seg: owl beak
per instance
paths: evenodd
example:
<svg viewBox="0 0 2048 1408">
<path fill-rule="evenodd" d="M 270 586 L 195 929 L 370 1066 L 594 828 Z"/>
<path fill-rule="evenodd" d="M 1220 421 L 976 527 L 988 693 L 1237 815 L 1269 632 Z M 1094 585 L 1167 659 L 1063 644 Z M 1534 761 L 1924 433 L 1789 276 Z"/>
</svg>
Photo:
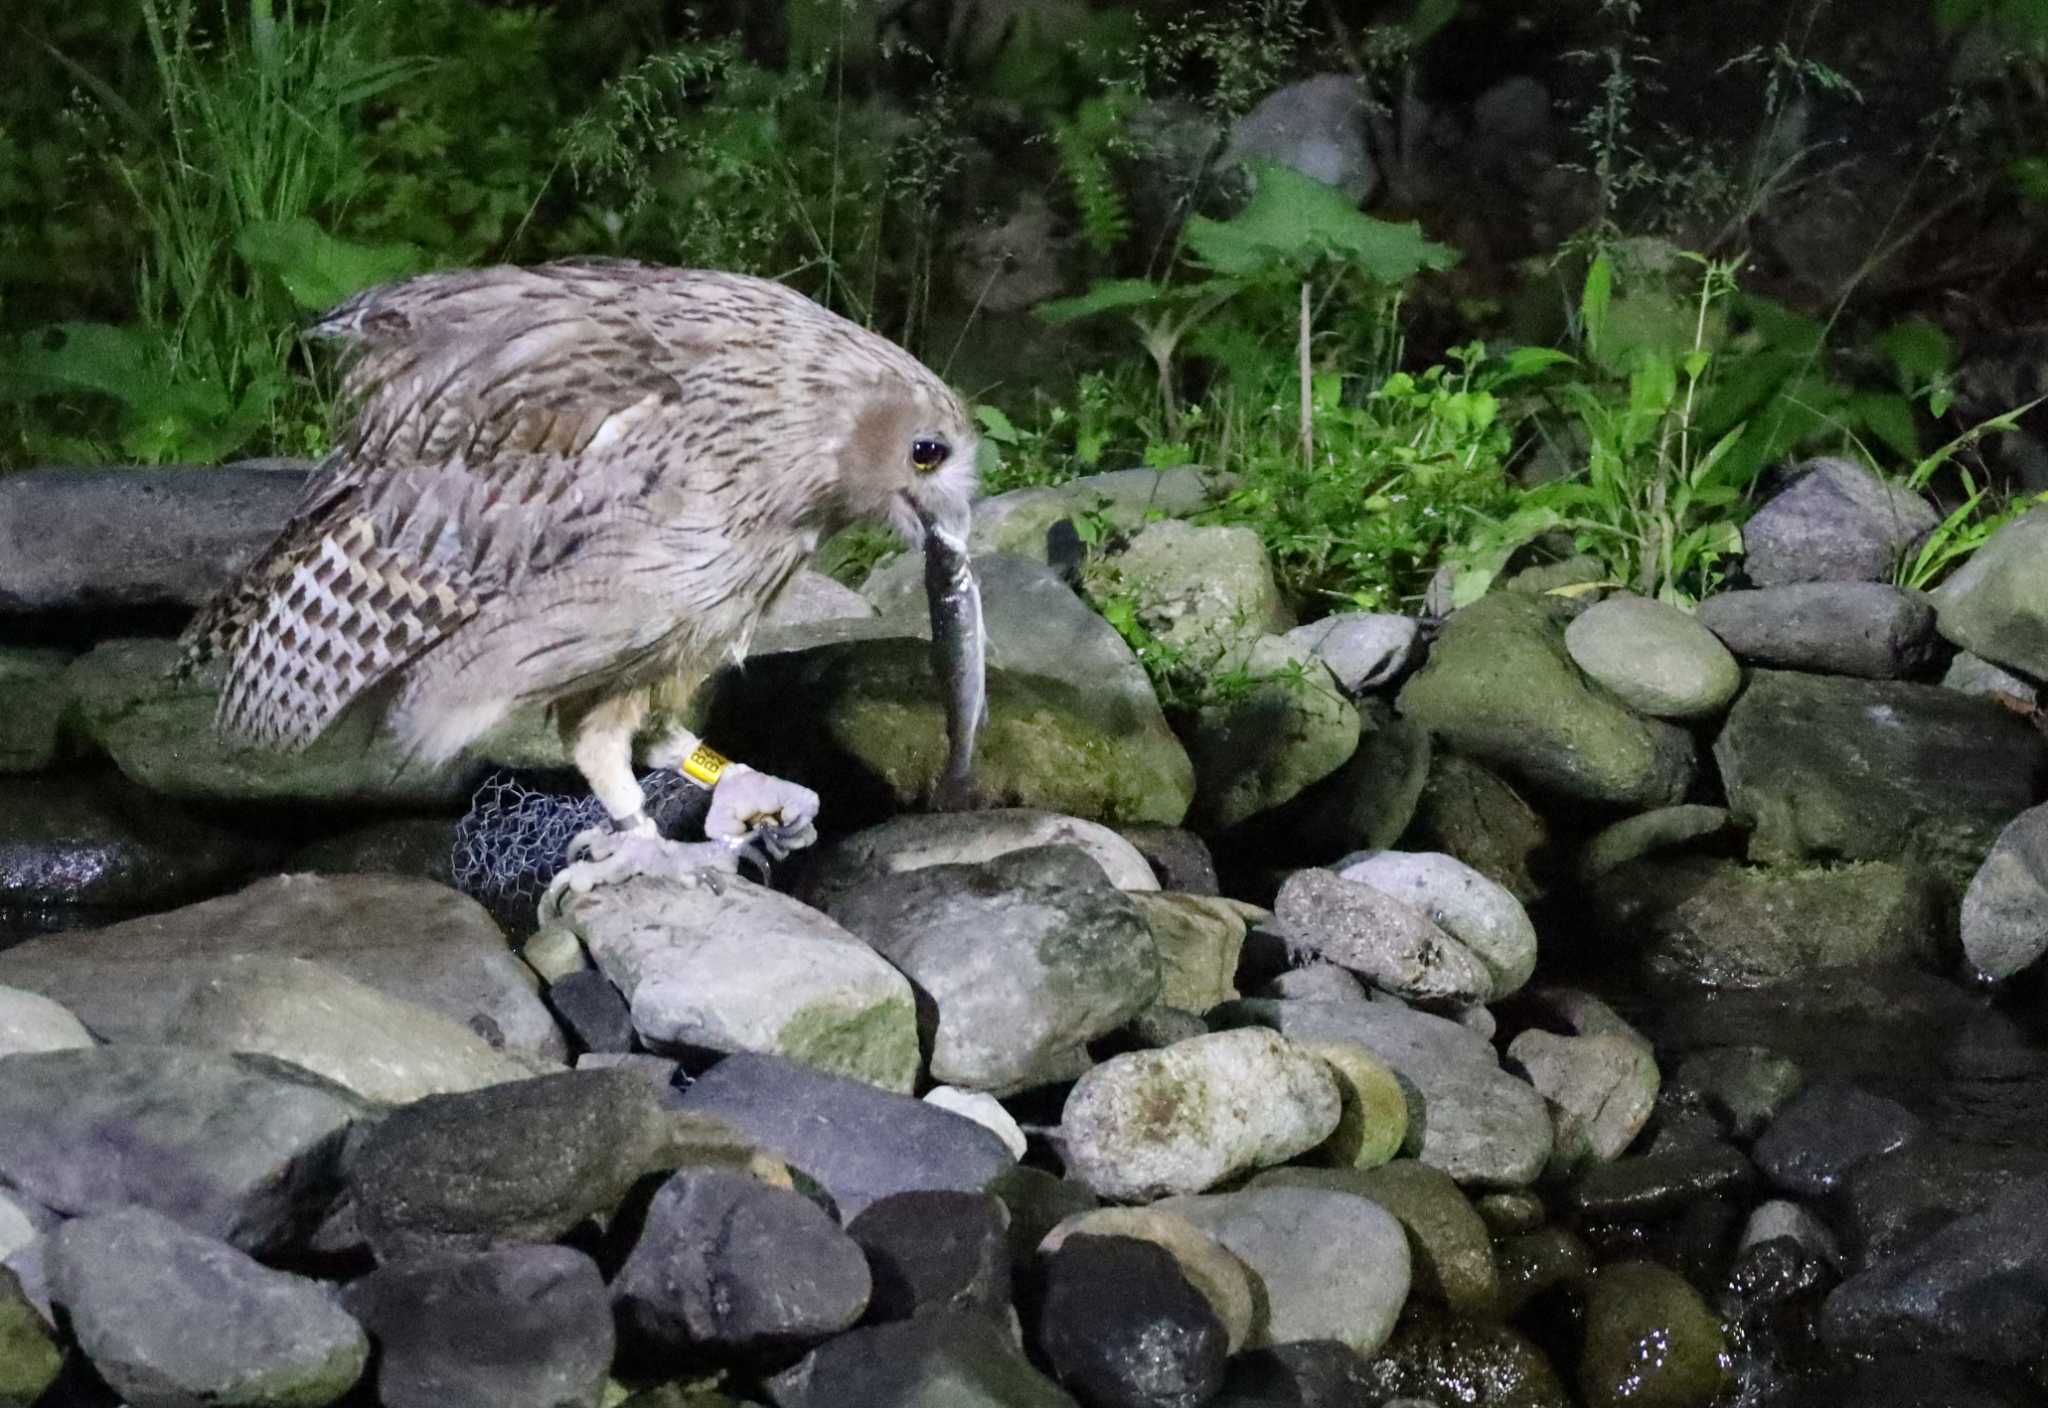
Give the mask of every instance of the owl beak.
<svg viewBox="0 0 2048 1408">
<path fill-rule="evenodd" d="M 969 783 L 976 740 L 986 717 L 986 644 L 980 595 L 967 548 L 968 513 L 964 507 L 943 519 L 912 503 L 924 530 L 925 580 L 932 633 L 934 671 L 944 691 L 950 753 L 933 798 L 939 810 L 963 810 L 969 803 Z"/>
</svg>

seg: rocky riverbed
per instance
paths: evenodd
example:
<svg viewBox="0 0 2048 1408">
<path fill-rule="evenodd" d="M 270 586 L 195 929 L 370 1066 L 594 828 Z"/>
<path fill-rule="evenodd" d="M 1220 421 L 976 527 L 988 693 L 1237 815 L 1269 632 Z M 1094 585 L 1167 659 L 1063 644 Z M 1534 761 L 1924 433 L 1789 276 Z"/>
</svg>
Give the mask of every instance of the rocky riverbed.
<svg viewBox="0 0 2048 1408">
<path fill-rule="evenodd" d="M 2048 1403 L 2048 1069 L 2038 961 L 2048 946 L 2048 744 L 2034 720 L 2034 681 L 2048 676 L 2046 516 L 2019 519 L 1931 599 L 1885 580 L 1932 511 L 1841 462 L 1818 462 L 1750 525 L 1745 585 L 1687 611 L 1606 591 L 1570 561 L 1532 568 L 1442 621 L 1352 614 L 1296 626 L 1249 534 L 1192 522 L 1216 482 L 1193 471 L 1115 476 L 984 504 L 975 541 L 992 639 L 981 811 L 934 817 L 921 808 L 944 755 L 943 706 L 924 669 L 913 563 L 886 566 L 859 592 L 810 578 L 699 709 L 721 747 L 824 793 L 828 838 L 765 884 L 629 880 L 540 915 L 506 869 L 463 868 L 460 817 L 481 779 L 509 768 L 544 806 L 563 759 L 541 720 L 523 720 L 440 773 L 396 770 L 365 721 L 291 760 L 227 752 L 207 736 L 208 685 L 167 683 L 168 641 L 92 630 L 176 613 L 275 524 L 274 467 L 188 513 L 211 535 L 180 554 L 112 556 L 98 576 L 31 581 L 13 524 L 59 519 L 88 476 L 0 480 L 0 594 L 29 644 L 0 649 L 0 1184 L 0 1404 L 690 1408 L 1562 1406 L 1992 1408 Z M 1073 590 L 1056 525 L 1083 510 L 1118 528 L 1087 584 L 1115 583 L 1156 637 L 1210 658 L 1233 686 L 1164 707 L 1125 641 Z M 176 489 L 93 500 L 102 515 L 168 515 Z M 129 518 L 107 540 L 161 542 Z"/>
</svg>

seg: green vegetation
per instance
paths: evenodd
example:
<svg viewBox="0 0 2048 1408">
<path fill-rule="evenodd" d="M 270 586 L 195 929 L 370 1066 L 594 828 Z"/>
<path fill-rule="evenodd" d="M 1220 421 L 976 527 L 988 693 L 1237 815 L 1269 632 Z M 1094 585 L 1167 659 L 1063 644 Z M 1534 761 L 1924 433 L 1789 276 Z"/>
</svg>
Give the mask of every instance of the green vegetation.
<svg viewBox="0 0 2048 1408">
<path fill-rule="evenodd" d="M 1952 407 L 1957 356 L 1950 337 L 1913 306 L 1855 301 L 1872 268 L 1927 226 L 1897 215 L 1835 296 L 1799 303 L 1758 292 L 1746 232 L 1824 172 L 1813 112 L 1865 101 L 1856 82 L 1782 38 L 1729 57 L 1722 75 L 1751 85 L 1758 120 L 1739 149 L 1674 138 L 1658 118 L 1660 71 L 1634 0 L 1587 0 L 1562 172 L 1581 182 L 1576 236 L 1514 268 L 1521 289 L 1555 294 L 1550 327 L 1540 334 L 1437 221 L 1411 219 L 1409 152 L 1381 148 L 1385 219 L 1285 166 L 1214 167 L 1232 123 L 1280 83 L 1341 63 L 1401 92 L 1460 6 L 1430 2 L 1353 33 L 1308 0 L 1189 6 L 1144 22 L 1123 6 L 1033 7 L 992 28 L 975 6 L 912 6 L 894 20 L 851 0 L 791 0 L 766 41 L 727 4 L 672 22 L 657 7 L 485 5 L 478 0 L 86 0 L 33 6 L 13 42 L 41 59 L 0 100 L 0 467 L 45 462 L 210 462 L 246 454 L 320 454 L 329 428 L 331 367 L 295 336 L 304 315 L 374 282 L 433 267 L 604 252 L 781 277 L 944 367 L 987 318 L 1055 342 L 1060 370 L 976 387 L 996 491 L 1132 465 L 1214 465 L 1236 486 L 1203 519 L 1254 528 L 1299 612 L 1467 602 L 1536 550 L 1590 556 L 1609 583 L 1683 603 L 1717 587 L 1731 568 L 1759 480 L 1775 466 L 1810 452 L 1848 453 L 1940 496 L 1947 519 L 1899 577 L 1928 586 L 2030 500 L 1991 492 L 1978 449 L 2018 424 L 2010 408 L 1929 453 Z M 2037 202 L 2048 183 L 2021 93 L 2040 88 L 2043 8 L 2016 0 L 1939 0 L 1933 32 L 1994 37 L 2011 78 L 1939 113 L 1897 194 L 1901 213 L 1981 148 L 1973 181 Z M 956 236 L 1022 193 L 1050 205 L 1067 296 L 1000 310 L 983 306 L 1000 272 L 964 279 Z M 1100 571 L 1087 584 L 1164 680 L 1187 675 Z M 892 547 L 864 533 L 830 544 L 829 566 L 854 579 Z M 1115 524 L 1083 513 L 1076 526 L 1091 546 L 1113 546 Z M 1431 356 L 1412 355 L 1418 321 L 1432 325 Z M 1404 116 L 1390 100 L 1376 143 Z"/>
</svg>

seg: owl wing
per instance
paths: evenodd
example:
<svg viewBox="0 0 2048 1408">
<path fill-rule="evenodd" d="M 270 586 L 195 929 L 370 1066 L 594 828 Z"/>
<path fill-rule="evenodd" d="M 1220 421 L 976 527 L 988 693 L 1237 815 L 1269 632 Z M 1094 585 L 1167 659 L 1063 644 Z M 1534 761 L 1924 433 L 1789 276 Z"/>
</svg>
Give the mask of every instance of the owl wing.
<svg viewBox="0 0 2048 1408">
<path fill-rule="evenodd" d="M 310 484 L 296 512 L 272 548 L 187 633 L 188 660 L 224 653 L 229 663 L 217 723 L 228 736 L 288 749 L 310 743 L 348 704 L 525 580 L 577 554 L 593 535 L 617 529 L 663 469 L 661 426 L 684 394 L 679 378 L 692 349 L 651 337 L 633 312 L 645 291 L 619 279 L 632 265 L 568 271 L 498 269 L 427 276 L 362 294 L 324 318 L 314 331 L 354 343 L 343 392 L 353 409 L 339 447 Z"/>
</svg>

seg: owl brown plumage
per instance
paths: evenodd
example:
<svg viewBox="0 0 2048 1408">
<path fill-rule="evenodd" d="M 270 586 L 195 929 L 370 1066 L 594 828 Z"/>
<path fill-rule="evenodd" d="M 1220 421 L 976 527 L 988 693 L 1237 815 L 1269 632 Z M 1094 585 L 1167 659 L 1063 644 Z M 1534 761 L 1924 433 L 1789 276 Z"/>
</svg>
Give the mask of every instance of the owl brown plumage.
<svg viewBox="0 0 2048 1408">
<path fill-rule="evenodd" d="M 227 663 L 217 722 L 227 735 L 283 749 L 306 745 L 356 700 L 388 692 L 386 719 L 407 752 L 431 763 L 450 757 L 524 702 L 557 705 L 593 787 L 623 823 L 639 805 L 619 784 L 619 733 L 629 740 L 650 687 L 679 677 L 688 683 L 742 651 L 765 606 L 829 533 L 860 517 L 892 520 L 907 533 L 963 535 L 974 482 L 975 434 L 959 398 L 909 354 L 779 284 L 742 276 L 612 260 L 433 274 L 362 293 L 318 322 L 314 333 L 353 344 L 344 387 L 348 424 L 276 543 L 187 631 L 187 667 L 219 655 Z"/>
</svg>

